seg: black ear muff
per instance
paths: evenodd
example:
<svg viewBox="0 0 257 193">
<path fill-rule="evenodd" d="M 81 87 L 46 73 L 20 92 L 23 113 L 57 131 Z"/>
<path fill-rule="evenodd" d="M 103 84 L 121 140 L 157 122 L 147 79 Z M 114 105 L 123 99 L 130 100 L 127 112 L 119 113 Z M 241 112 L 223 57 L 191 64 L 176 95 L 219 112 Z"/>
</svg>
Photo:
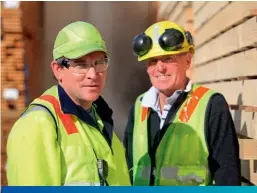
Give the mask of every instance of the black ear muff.
<svg viewBox="0 0 257 193">
<path fill-rule="evenodd" d="M 56 60 L 57 64 L 61 65 L 67 68 L 68 68 L 68 64 L 69 60 L 63 57 L 60 58 Z"/>
<path fill-rule="evenodd" d="M 185 34 L 187 40 L 190 45 L 194 45 L 193 37 L 192 36 L 190 32 L 188 31 L 186 31 Z"/>
<path fill-rule="evenodd" d="M 134 55 L 139 56 L 143 56 L 148 53 L 152 46 L 152 39 L 144 33 L 140 33 L 142 34 L 138 34 L 133 40 L 133 51 Z"/>
<path fill-rule="evenodd" d="M 163 50 L 164 49 L 166 51 L 173 51 L 181 49 L 184 42 L 184 37 L 182 33 L 178 30 L 173 28 L 169 29 L 166 29 L 164 33 L 160 36 L 159 40 L 159 44 Z"/>
</svg>

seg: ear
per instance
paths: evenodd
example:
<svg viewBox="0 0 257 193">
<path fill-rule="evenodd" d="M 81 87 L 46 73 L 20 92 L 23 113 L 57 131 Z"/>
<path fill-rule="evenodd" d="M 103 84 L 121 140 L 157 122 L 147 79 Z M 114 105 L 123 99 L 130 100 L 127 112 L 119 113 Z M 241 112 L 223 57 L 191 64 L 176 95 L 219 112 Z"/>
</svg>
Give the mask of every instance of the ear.
<svg viewBox="0 0 257 193">
<path fill-rule="evenodd" d="M 191 66 L 193 54 L 190 52 L 188 52 L 186 58 L 187 56 L 186 61 L 186 67 L 188 70 Z"/>
<path fill-rule="evenodd" d="M 51 67 L 54 75 L 56 79 L 60 82 L 62 81 L 63 73 L 63 67 L 61 65 L 57 64 L 57 63 L 54 59 L 51 63 Z"/>
</svg>

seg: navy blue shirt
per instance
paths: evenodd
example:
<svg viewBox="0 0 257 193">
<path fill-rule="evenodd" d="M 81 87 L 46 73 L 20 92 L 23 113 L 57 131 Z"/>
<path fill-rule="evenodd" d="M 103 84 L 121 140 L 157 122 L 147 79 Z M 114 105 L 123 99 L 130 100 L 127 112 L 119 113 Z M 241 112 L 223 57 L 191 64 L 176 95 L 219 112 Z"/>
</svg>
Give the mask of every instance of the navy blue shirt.
<svg viewBox="0 0 257 193">
<path fill-rule="evenodd" d="M 97 123 L 92 117 L 88 111 L 81 106 L 74 103 L 71 98 L 70 98 L 60 84 L 59 86 L 58 84 L 58 89 L 59 99 L 62 111 L 65 114 L 71 114 L 76 116 L 85 123 L 90 125 L 101 131 Z M 107 140 L 110 145 L 112 140 L 113 127 L 113 123 L 112 116 L 113 112 L 112 109 L 110 109 L 108 105 L 100 95 L 99 98 L 95 101 L 93 103 L 94 106 L 97 114 L 98 114 L 102 121 L 104 125 L 104 127 L 102 133 Z"/>
</svg>

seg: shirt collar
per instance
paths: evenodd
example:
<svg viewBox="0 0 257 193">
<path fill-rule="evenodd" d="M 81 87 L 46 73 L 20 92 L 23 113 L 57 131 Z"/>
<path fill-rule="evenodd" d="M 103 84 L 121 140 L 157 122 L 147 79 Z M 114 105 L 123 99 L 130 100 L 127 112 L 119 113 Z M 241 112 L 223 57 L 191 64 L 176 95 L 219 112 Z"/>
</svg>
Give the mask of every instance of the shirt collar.
<svg viewBox="0 0 257 193">
<path fill-rule="evenodd" d="M 75 104 L 62 87 L 61 85 L 58 85 L 58 91 L 61 108 L 64 114 L 72 114 L 76 116 L 83 121 L 95 127 L 97 127 L 97 125 L 96 123 L 90 115 L 82 106 L 78 105 Z M 95 107 L 96 111 L 101 119 L 106 122 L 111 123 L 109 124 L 113 125 L 112 116 L 112 111 L 104 100 L 100 95 L 99 97 L 93 104 Z"/>
<path fill-rule="evenodd" d="M 144 95 L 142 99 L 142 106 L 147 107 L 149 107 L 156 111 L 158 110 L 159 104 L 159 90 L 153 86 L 144 94 Z M 192 84 L 191 80 L 188 80 L 187 86 L 186 86 L 185 90 L 176 90 L 171 96 L 166 99 L 166 103 L 170 105 L 171 105 L 176 101 L 178 97 L 181 93 L 186 92 L 186 93 L 190 92 L 192 88 Z"/>
</svg>

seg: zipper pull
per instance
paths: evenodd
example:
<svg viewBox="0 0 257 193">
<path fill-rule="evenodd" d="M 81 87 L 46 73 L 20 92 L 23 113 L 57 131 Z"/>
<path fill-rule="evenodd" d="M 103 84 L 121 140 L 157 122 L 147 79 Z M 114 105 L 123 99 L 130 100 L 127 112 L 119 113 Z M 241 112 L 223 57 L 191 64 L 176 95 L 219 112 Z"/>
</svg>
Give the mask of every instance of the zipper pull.
<svg viewBox="0 0 257 193">
<path fill-rule="evenodd" d="M 155 178 L 156 174 L 156 168 L 154 166 L 152 170 L 152 174 Z"/>
</svg>

